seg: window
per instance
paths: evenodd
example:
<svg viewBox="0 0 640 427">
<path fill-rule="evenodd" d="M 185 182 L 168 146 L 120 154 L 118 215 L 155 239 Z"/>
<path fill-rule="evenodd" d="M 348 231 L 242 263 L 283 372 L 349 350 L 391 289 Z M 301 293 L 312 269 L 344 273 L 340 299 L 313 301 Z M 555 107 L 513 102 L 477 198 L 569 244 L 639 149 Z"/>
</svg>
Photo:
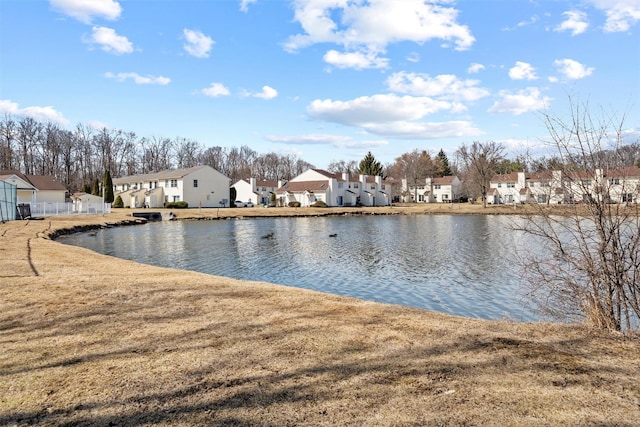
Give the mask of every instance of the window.
<svg viewBox="0 0 640 427">
<path fill-rule="evenodd" d="M 343 188 L 343 183 L 341 182 L 338 183 L 338 188 Z"/>
<path fill-rule="evenodd" d="M 385 190 L 386 189 L 384 184 L 382 184 L 381 187 L 382 190 Z"/>
<path fill-rule="evenodd" d="M 359 184 L 358 183 L 354 183 L 353 187 L 354 189 L 358 189 L 359 188 Z"/>
<path fill-rule="evenodd" d="M 620 184 L 620 180 L 616 178 L 617 179 L 610 179 L 610 184 L 614 185 L 618 185 Z"/>
<path fill-rule="evenodd" d="M 370 188 L 371 190 L 375 190 L 376 188 L 376 186 L 375 185 L 371 185 Z"/>
<path fill-rule="evenodd" d="M 176 188 L 177 186 L 177 180 L 171 180 L 170 185 L 172 188 Z"/>
<path fill-rule="evenodd" d="M 180 197 L 178 196 L 173 196 L 173 202 L 177 202 L 180 201 Z"/>
<path fill-rule="evenodd" d="M 633 196 L 631 193 L 627 193 L 622 195 L 622 202 L 626 202 L 630 203 L 633 202 Z"/>
<path fill-rule="evenodd" d="M 195 179 L 193 181 L 193 187 L 196 188 L 198 187 L 198 181 L 199 180 Z"/>
<path fill-rule="evenodd" d="M 545 194 L 539 194 L 537 197 L 538 204 L 539 203 L 546 203 L 547 201 L 547 195 Z"/>
<path fill-rule="evenodd" d="M 501 185 L 501 183 L 498 183 L 497 186 L 497 188 L 502 188 Z"/>
<path fill-rule="evenodd" d="M 418 197 L 418 201 L 420 202 L 424 202 L 424 196 L 423 194 L 419 194 Z"/>
<path fill-rule="evenodd" d="M 165 180 L 165 188 L 168 188 L 169 186 L 169 180 Z"/>
<path fill-rule="evenodd" d="M 583 186 L 590 186 L 591 184 L 591 180 L 582 180 L 581 182 Z"/>
<path fill-rule="evenodd" d="M 440 184 L 436 184 L 434 188 L 437 190 L 440 190 L 441 189 L 441 185 Z"/>
<path fill-rule="evenodd" d="M 507 188 L 515 188 L 515 182 L 508 182 L 507 184 Z"/>
</svg>

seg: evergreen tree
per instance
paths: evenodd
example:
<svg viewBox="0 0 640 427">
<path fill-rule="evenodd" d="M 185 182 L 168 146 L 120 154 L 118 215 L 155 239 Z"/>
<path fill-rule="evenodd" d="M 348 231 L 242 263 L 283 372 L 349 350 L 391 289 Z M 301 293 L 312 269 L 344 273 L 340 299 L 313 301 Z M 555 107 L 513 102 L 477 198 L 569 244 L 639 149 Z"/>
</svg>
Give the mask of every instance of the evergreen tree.
<svg viewBox="0 0 640 427">
<path fill-rule="evenodd" d="M 91 184 L 87 183 L 85 183 L 82 189 L 82 192 L 89 194 L 93 193 L 92 192 Z"/>
<path fill-rule="evenodd" d="M 360 174 L 372 176 L 383 176 L 383 167 L 381 163 L 377 161 L 371 152 L 368 152 L 367 154 L 359 164 L 358 171 L 356 171 Z"/>
<path fill-rule="evenodd" d="M 436 160 L 435 158 L 437 172 L 441 176 L 449 176 L 454 175 L 449 165 L 449 162 L 447 156 L 442 148 L 437 155 Z"/>
<path fill-rule="evenodd" d="M 104 202 L 107 203 L 112 203 L 114 200 L 113 184 L 111 176 L 109 170 L 106 170 L 104 176 L 104 190 L 105 188 L 104 197 Z"/>
<path fill-rule="evenodd" d="M 234 203 L 235 203 L 237 195 L 237 191 L 235 187 L 230 187 L 230 205 L 231 207 L 235 207 Z"/>
<path fill-rule="evenodd" d="M 95 178 L 93 185 L 93 187 L 91 193 L 92 195 L 101 196 L 100 191 L 100 184 L 98 178 Z"/>
</svg>

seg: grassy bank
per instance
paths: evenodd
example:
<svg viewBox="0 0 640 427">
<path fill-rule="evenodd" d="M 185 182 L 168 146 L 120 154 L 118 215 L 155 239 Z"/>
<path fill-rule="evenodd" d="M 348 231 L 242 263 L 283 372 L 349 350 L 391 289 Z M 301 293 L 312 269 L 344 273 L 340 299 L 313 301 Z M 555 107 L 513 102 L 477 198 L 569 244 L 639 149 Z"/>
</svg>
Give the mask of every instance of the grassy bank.
<svg viewBox="0 0 640 427">
<path fill-rule="evenodd" d="M 142 265 L 64 245 L 47 238 L 59 230 L 132 220 L 127 209 L 105 216 L 50 218 L 40 221 L 18 221 L 0 224 L 0 425 L 264 425 L 640 425 L 640 344 L 635 340 L 602 335 L 579 325 L 533 324 L 483 321 L 317 293 L 311 291 Z M 373 214 L 485 213 L 480 207 L 442 205 L 347 210 L 263 209 L 194 209 L 172 211 L 181 219 L 286 215 Z M 514 207 L 492 207 L 490 213 L 507 213 Z"/>
</svg>

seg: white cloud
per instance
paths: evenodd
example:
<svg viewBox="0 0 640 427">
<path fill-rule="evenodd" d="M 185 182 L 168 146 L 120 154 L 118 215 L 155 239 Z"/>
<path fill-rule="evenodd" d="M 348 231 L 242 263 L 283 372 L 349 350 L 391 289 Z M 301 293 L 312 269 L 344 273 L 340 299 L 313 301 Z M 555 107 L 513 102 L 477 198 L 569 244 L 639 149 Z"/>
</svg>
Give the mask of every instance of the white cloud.
<svg viewBox="0 0 640 427">
<path fill-rule="evenodd" d="M 184 29 L 183 33 L 186 43 L 182 46 L 189 55 L 199 58 L 207 58 L 215 42 L 209 37 L 203 34 L 202 32 L 188 29 Z"/>
<path fill-rule="evenodd" d="M 479 72 L 480 71 L 485 69 L 486 68 L 483 64 L 477 63 L 472 63 L 467 70 L 467 73 L 470 74 L 474 74 Z"/>
<path fill-rule="evenodd" d="M 412 52 L 406 57 L 407 61 L 414 63 L 416 63 L 420 61 L 420 54 L 416 52 Z"/>
<path fill-rule="evenodd" d="M 254 3 L 257 1 L 255 0 L 240 0 L 240 10 L 244 12 L 248 12 L 249 5 Z"/>
<path fill-rule="evenodd" d="M 92 120 L 87 123 L 88 127 L 95 130 L 101 130 L 106 128 L 109 129 L 110 127 L 109 125 L 105 123 L 100 121 Z"/>
<path fill-rule="evenodd" d="M 133 44 L 124 36 L 118 35 L 113 29 L 105 27 L 98 27 L 94 26 L 92 29 L 92 33 L 90 37 L 84 38 L 84 42 L 90 44 L 96 44 L 100 46 L 103 51 L 116 54 L 132 53 L 134 51 Z"/>
<path fill-rule="evenodd" d="M 456 112 L 460 107 L 458 103 L 437 100 L 427 97 L 399 96 L 392 94 L 384 94 L 362 97 L 347 101 L 315 100 L 307 107 L 307 113 L 312 118 L 341 124 L 347 126 L 359 127 L 370 133 L 389 137 L 406 138 L 432 138 L 452 136 L 479 135 L 479 130 L 474 128 L 469 122 L 461 121 L 455 121 L 439 123 L 432 123 L 420 122 L 425 116 L 443 111 Z"/>
<path fill-rule="evenodd" d="M 606 21 L 603 29 L 606 32 L 622 32 L 627 31 L 640 20 L 640 0 L 588 0 L 586 1 L 598 9 L 603 10 L 606 16 Z"/>
<path fill-rule="evenodd" d="M 315 100 L 307 107 L 307 112 L 311 117 L 352 126 L 366 126 L 371 123 L 382 122 L 391 122 L 401 120 L 417 120 L 427 115 L 452 108 L 452 104 L 445 101 L 439 101 L 425 97 L 399 96 L 391 94 L 381 94 L 383 95 L 364 96 L 349 101 Z"/>
<path fill-rule="evenodd" d="M 341 69 L 350 68 L 361 70 L 361 69 L 378 68 L 386 68 L 389 62 L 388 58 L 381 58 L 372 52 L 353 52 L 341 53 L 335 50 L 329 50 L 323 57 L 324 61 L 331 65 Z"/>
<path fill-rule="evenodd" d="M 349 2 L 342 0 L 299 0 L 294 3 L 295 14 L 294 18 L 302 27 L 304 33 L 291 36 L 284 44 L 285 51 L 294 52 L 317 43 L 333 43 L 344 47 L 344 55 L 354 52 L 359 52 L 363 58 L 376 58 L 378 54 L 385 51 L 387 45 L 400 42 L 408 41 L 420 44 L 436 39 L 443 40 L 445 44 L 453 44 L 456 50 L 465 50 L 471 47 L 475 40 L 468 27 L 457 22 L 458 10 L 449 6 L 450 0 L 434 0 L 427 3 L 423 0 L 381 0 L 365 2 Z M 380 62 L 371 60 L 368 65 L 378 67 Z M 363 61 L 353 61 L 355 65 L 362 67 Z M 337 55 L 331 54 L 328 59 L 337 59 Z M 345 66 L 349 65 L 349 61 L 340 61 Z"/>
<path fill-rule="evenodd" d="M 555 28 L 555 31 L 561 32 L 562 31 L 570 31 L 573 36 L 581 34 L 585 32 L 589 26 L 589 24 L 586 13 L 581 11 L 567 11 L 562 14 L 568 18 Z"/>
<path fill-rule="evenodd" d="M 346 136 L 326 134 L 309 134 L 305 135 L 279 136 L 267 136 L 266 139 L 272 142 L 280 143 L 290 145 L 327 145 L 339 148 L 358 148 L 378 147 L 388 145 L 388 141 L 384 140 L 363 140 L 365 141 L 354 140 L 352 137 Z"/>
<path fill-rule="evenodd" d="M 469 137 L 482 135 L 484 132 L 473 126 L 472 122 L 464 121 L 430 122 L 405 122 L 401 121 L 390 123 L 377 123 L 367 127 L 367 131 L 372 133 L 389 137 L 404 139 L 434 139 L 454 137 Z"/>
<path fill-rule="evenodd" d="M 221 83 L 212 83 L 208 88 L 202 89 L 202 93 L 207 96 L 211 97 L 215 97 L 226 96 L 230 95 L 230 91 Z"/>
<path fill-rule="evenodd" d="M 432 77 L 427 74 L 417 73 L 398 72 L 389 76 L 386 82 L 390 90 L 396 92 L 419 96 L 438 97 L 444 99 L 470 101 L 474 101 L 489 95 L 489 91 L 478 86 L 479 80 L 460 80 L 457 76 L 448 74 Z"/>
<path fill-rule="evenodd" d="M 543 96 L 537 88 L 531 87 L 514 93 L 507 91 L 500 91 L 499 94 L 500 99 L 494 103 L 492 107 L 487 111 L 491 113 L 506 113 L 516 115 L 520 115 L 528 112 L 540 110 L 546 108 L 551 100 L 551 98 Z"/>
<path fill-rule="evenodd" d="M 134 72 L 124 72 L 115 74 L 110 72 L 105 73 L 105 77 L 111 79 L 115 80 L 119 82 L 123 82 L 127 80 L 133 80 L 137 84 L 147 84 L 166 85 L 170 83 L 171 79 L 167 77 L 159 76 L 153 76 L 149 75 L 145 76 L 142 76 Z"/>
<path fill-rule="evenodd" d="M 512 31 L 518 28 L 519 28 L 534 24 L 539 20 L 538 16 L 534 15 L 529 20 L 525 21 L 521 21 L 517 23 L 514 27 L 507 27 L 502 30 L 506 31 Z"/>
<path fill-rule="evenodd" d="M 570 59 L 562 59 L 560 60 L 555 60 L 554 65 L 562 75 L 569 79 L 575 80 L 583 78 L 588 76 L 592 74 L 595 68 L 591 67 L 586 67 L 582 64 L 577 61 Z"/>
<path fill-rule="evenodd" d="M 19 104 L 9 100 L 0 100 L 0 113 L 5 114 L 28 117 L 38 121 L 57 123 L 65 126 L 69 124 L 69 121 L 65 118 L 61 112 L 57 111 L 51 106 L 47 106 L 43 107 L 39 106 L 32 106 L 23 108 L 19 108 Z"/>
<path fill-rule="evenodd" d="M 251 96 L 267 100 L 277 97 L 278 93 L 275 89 L 269 86 L 263 86 L 262 91 L 263 92 L 256 93 Z"/>
<path fill-rule="evenodd" d="M 529 64 L 521 61 L 517 61 L 514 67 L 509 70 L 509 77 L 514 80 L 534 80 L 538 78 L 535 73 L 535 68 Z"/>
<path fill-rule="evenodd" d="M 64 14 L 72 17 L 86 24 L 90 24 L 95 17 L 103 18 L 109 20 L 114 20 L 118 19 L 122 11 L 120 4 L 116 1 L 112 0 L 50 0 L 50 3 L 53 8 Z"/>
</svg>

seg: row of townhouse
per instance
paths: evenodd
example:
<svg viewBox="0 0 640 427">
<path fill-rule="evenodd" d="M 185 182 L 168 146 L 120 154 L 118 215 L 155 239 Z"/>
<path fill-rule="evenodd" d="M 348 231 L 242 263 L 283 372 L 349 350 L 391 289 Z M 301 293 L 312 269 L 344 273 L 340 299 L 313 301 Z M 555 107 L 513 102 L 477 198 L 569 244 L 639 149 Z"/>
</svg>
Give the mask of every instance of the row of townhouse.
<svg viewBox="0 0 640 427">
<path fill-rule="evenodd" d="M 402 183 L 401 200 L 406 203 L 449 203 L 459 200 L 461 193 L 462 183 L 457 176 L 446 176 L 442 177 L 432 178 L 430 177 L 417 180 L 413 183 L 409 183 L 407 179 L 402 179 Z"/>
<path fill-rule="evenodd" d="M 156 173 L 126 176 L 113 179 L 114 191 L 114 197 L 121 197 L 125 207 L 138 208 L 144 207 L 151 208 L 163 207 L 167 202 L 187 202 L 189 207 L 230 207 L 230 179 L 210 166 L 196 166 L 197 167 L 161 171 Z"/>
<path fill-rule="evenodd" d="M 557 204 L 585 203 L 595 199 L 613 203 L 637 203 L 640 192 L 640 167 L 624 167 L 609 170 L 597 169 L 593 172 L 577 171 L 573 172 L 553 171 L 544 171 L 536 173 L 517 172 L 494 176 L 490 182 L 490 190 L 487 196 L 487 202 L 494 204 L 522 204 L 526 203 Z"/>
<path fill-rule="evenodd" d="M 391 204 L 392 182 L 378 176 L 339 174 L 333 174 L 320 169 L 309 169 L 287 182 L 255 179 L 241 180 L 231 185 L 236 191 L 236 200 L 261 205 L 270 204 L 274 197 L 278 206 L 288 206 L 290 202 L 299 202 L 301 206 L 309 206 L 318 201 L 323 201 L 329 206 L 386 206 Z M 186 169 L 169 170 L 151 174 L 127 176 L 113 179 L 115 197 L 121 197 L 125 206 L 135 208 L 146 207 L 153 208 L 162 207 L 166 202 L 186 201 L 190 207 L 226 207 L 233 206 L 230 196 L 230 179 L 209 166 L 199 166 Z"/>
<path fill-rule="evenodd" d="M 309 206 L 320 200 L 330 207 L 368 206 L 391 206 L 393 181 L 384 179 L 380 176 L 360 175 L 351 175 L 347 173 L 332 173 L 319 169 L 309 169 L 281 186 L 276 190 L 277 204 L 281 206 L 287 206 L 293 202 L 299 202 L 301 206 Z"/>
</svg>

